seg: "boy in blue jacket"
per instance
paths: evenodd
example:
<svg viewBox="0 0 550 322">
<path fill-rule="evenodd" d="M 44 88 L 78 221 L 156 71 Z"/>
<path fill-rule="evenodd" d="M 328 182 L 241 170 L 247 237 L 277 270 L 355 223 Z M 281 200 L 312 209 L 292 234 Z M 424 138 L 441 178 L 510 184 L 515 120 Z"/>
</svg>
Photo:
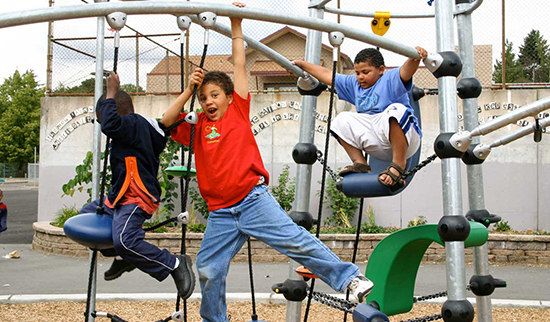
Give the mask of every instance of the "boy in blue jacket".
<svg viewBox="0 0 550 322">
<path fill-rule="evenodd" d="M 161 190 L 157 177 L 159 165 L 159 156 L 165 148 L 167 140 L 163 125 L 156 120 L 134 113 L 131 97 L 125 92 L 119 90 L 120 85 L 119 76 L 111 71 L 107 81 L 107 91 L 105 99 L 100 99 L 96 113 L 102 132 L 111 139 L 110 163 L 112 171 L 111 187 L 104 201 L 106 213 L 113 215 L 113 236 L 114 250 L 123 260 L 116 259 L 106 275 L 107 280 L 113 279 L 136 267 L 159 281 L 164 280 L 169 274 L 173 277 L 180 297 L 185 300 L 192 294 L 195 284 L 191 258 L 187 255 L 173 255 L 168 250 L 159 248 L 144 241 L 145 233 L 142 227 L 145 220 L 150 218 L 159 206 Z M 80 213 L 95 212 L 99 199 L 83 207 Z"/>
</svg>

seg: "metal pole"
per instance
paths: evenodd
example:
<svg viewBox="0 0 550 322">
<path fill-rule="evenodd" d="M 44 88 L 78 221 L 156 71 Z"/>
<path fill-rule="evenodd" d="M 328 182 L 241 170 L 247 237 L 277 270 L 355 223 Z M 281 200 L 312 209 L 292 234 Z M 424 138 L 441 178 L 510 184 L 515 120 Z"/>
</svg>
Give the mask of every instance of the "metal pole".
<svg viewBox="0 0 550 322">
<path fill-rule="evenodd" d="M 472 20 L 471 14 L 463 14 L 457 16 L 457 27 L 459 40 L 460 56 L 463 62 L 462 77 L 466 78 L 471 77 L 475 77 L 475 69 L 473 39 Z M 485 209 L 483 183 L 483 174 L 481 165 L 467 165 L 469 208 L 473 210 Z M 463 99 L 464 124 L 466 130 L 471 130 L 478 126 L 477 98 Z M 488 248 L 486 242 L 484 245 L 474 248 L 474 255 L 475 275 L 489 275 Z M 476 296 L 477 318 L 479 322 L 492 322 L 492 305 L 490 296 Z M 461 3 L 456 5 L 458 9 L 469 5 Z M 477 136 L 471 143 L 479 143 L 480 139 Z"/>
<path fill-rule="evenodd" d="M 136 32 L 136 92 L 139 92 L 139 34 L 140 33 Z"/>
<path fill-rule="evenodd" d="M 445 242 L 446 258 L 447 282 L 448 300 L 466 300 L 466 292 L 465 262 L 464 249 L 464 242 Z M 456 158 L 452 158 L 442 160 L 442 176 L 444 216 L 463 216 L 462 205 L 460 160 Z M 456 77 L 441 77 L 439 80 L 439 106 L 440 128 L 441 132 L 458 132 L 458 113 L 456 97 Z M 437 51 L 453 51 L 455 47 L 453 29 L 453 10 L 454 0 L 439 0 L 435 2 L 437 45 Z"/>
<path fill-rule="evenodd" d="M 169 53 L 167 49 L 166 54 L 166 92 L 169 92 Z"/>
<path fill-rule="evenodd" d="M 46 95 L 50 95 L 52 91 L 52 82 L 53 84 L 52 76 L 52 72 L 53 50 L 53 46 L 52 42 L 53 36 L 53 21 L 49 21 L 51 22 L 48 22 L 48 38 L 47 61 L 47 68 L 46 91 Z M 53 7 L 54 5 L 54 0 L 49 0 L 49 7 Z"/>
<path fill-rule="evenodd" d="M 302 111 L 300 121 L 300 127 L 299 142 L 304 143 L 314 143 L 315 127 L 315 120 L 317 96 L 302 96 Z M 298 164 L 297 166 L 295 210 L 309 212 L 309 203 L 311 187 L 312 165 Z M 309 29 L 306 44 L 305 60 L 315 64 L 320 64 L 322 33 Z M 287 301 L 286 322 L 298 322 L 301 318 L 301 302 L 293 302 Z M 299 266 L 297 262 L 291 260 L 289 266 L 289 278 L 298 279 L 302 278 L 293 271 Z M 323 9 L 309 8 L 309 17 L 322 19 L 324 13 Z"/>
<path fill-rule="evenodd" d="M 96 61 L 95 82 L 94 107 L 94 112 L 97 107 L 97 103 L 103 92 L 104 49 L 104 40 L 105 20 L 103 16 L 97 18 Z M 93 145 L 92 149 L 93 153 L 92 176 L 92 200 L 99 198 L 100 169 L 101 153 L 101 128 L 99 122 L 94 122 L 93 139 Z M 92 280 L 90 287 L 91 296 L 89 316 L 87 318 L 89 322 L 94 322 L 95 318 L 90 314 L 95 311 L 95 306 L 97 279 L 97 265 L 93 262 L 97 259 L 93 255 L 93 251 L 90 250 L 90 265 L 93 265 L 94 269 Z M 96 3 L 101 2 L 105 2 L 108 0 L 94 0 Z"/>
<path fill-rule="evenodd" d="M 502 89 L 506 89 L 506 57 L 505 53 L 506 49 L 505 42 L 506 44 L 505 31 L 505 0 L 502 0 L 502 54 L 501 52 L 502 58 Z"/>
</svg>

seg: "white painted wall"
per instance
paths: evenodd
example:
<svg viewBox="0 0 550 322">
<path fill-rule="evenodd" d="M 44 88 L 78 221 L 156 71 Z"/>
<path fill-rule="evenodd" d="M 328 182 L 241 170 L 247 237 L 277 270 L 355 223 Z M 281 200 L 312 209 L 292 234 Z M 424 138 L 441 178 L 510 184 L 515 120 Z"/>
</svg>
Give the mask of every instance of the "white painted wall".
<svg viewBox="0 0 550 322">
<path fill-rule="evenodd" d="M 530 136 L 494 150 L 483 165 L 486 208 L 491 212 L 503 216 L 515 230 L 532 229 L 550 230 L 550 201 L 544 194 L 550 187 L 544 178 L 550 178 L 550 143 L 546 133 L 542 142 L 536 144 Z M 82 206 L 87 197 L 83 193 L 74 197 L 62 197 L 61 186 L 76 175 L 74 169 L 84 158 L 87 151 L 91 150 L 92 124 L 88 123 L 76 128 L 55 150 L 47 137 L 54 127 L 71 112 L 93 104 L 93 97 L 45 97 L 42 103 L 40 150 L 39 221 L 52 219 L 56 211 L 66 205 Z M 300 111 L 290 107 L 291 102 L 302 103 L 298 93 L 275 93 L 271 94 L 256 94 L 252 96 L 251 120 L 257 115 L 257 121 L 251 128 L 256 128 L 263 122 L 268 125 L 257 134 L 256 138 L 267 169 L 271 175 L 272 184 L 276 184 L 279 175 L 286 164 L 291 165 L 291 174 L 295 175 L 295 166 L 291 156 L 293 147 L 297 142 L 299 135 L 299 119 Z M 397 196 L 368 199 L 365 204 L 373 206 L 376 222 L 384 226 L 404 226 L 416 216 L 423 215 L 431 222 L 437 222 L 442 215 L 441 162 L 437 160 L 417 174 L 406 190 Z M 550 95 L 550 90 L 509 90 L 505 91 L 484 91 L 478 100 L 481 109 L 480 118 L 486 121 L 488 117 L 505 113 L 504 104 L 512 103 L 520 106 Z M 433 153 L 433 142 L 439 131 L 437 96 L 427 96 L 421 100 L 421 107 L 424 136 L 421 160 Z M 160 117 L 175 96 L 138 96 L 133 98 L 137 112 L 150 117 Z M 328 164 L 334 169 L 349 164 L 348 157 L 332 138 Z M 321 177 L 321 164 L 314 165 L 310 205 L 312 214 L 317 214 L 319 199 L 316 195 Z M 510 125 L 482 138 L 482 142 L 489 143 L 506 134 L 519 129 L 518 125 Z M 324 92 L 318 99 L 318 113 L 326 115 L 328 110 L 329 94 Z M 464 210 L 468 211 L 466 169 L 464 165 L 462 175 Z M 325 135 L 316 131 L 315 140 L 318 149 L 324 150 Z M 277 102 L 283 107 L 261 117 L 266 108 Z M 286 119 L 273 123 L 271 118 L 277 115 L 285 119 L 291 114 L 299 118 L 295 121 Z M 336 111 L 348 110 L 354 107 L 339 100 Z M 61 129 L 65 130 L 80 117 L 93 115 L 88 113 L 76 117 Z M 498 109 L 486 110 L 484 106 L 492 103 L 497 103 Z M 326 128 L 326 122 L 317 120 L 316 125 Z M 60 137 L 59 132 L 53 139 Z"/>
</svg>

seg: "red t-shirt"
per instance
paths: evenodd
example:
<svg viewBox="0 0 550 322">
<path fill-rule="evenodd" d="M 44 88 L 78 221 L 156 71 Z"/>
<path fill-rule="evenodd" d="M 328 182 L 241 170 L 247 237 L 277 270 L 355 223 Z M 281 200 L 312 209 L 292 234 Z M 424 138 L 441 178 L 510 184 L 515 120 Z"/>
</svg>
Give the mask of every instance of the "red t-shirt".
<svg viewBox="0 0 550 322">
<path fill-rule="evenodd" d="M 237 93 L 233 91 L 233 101 L 221 119 L 216 121 L 210 121 L 204 113 L 198 113 L 198 122 L 195 126 L 194 137 L 194 148 L 196 169 L 200 193 L 207 203 L 210 212 L 233 205 L 243 199 L 258 182 L 261 176 L 265 178 L 265 183 L 269 184 L 269 175 L 263 164 L 259 150 L 252 131 L 249 117 L 250 107 L 250 93 L 247 99 L 241 98 Z M 191 125 L 185 122 L 171 132 L 172 139 L 189 147 Z M 186 113 L 181 113 L 179 119 L 185 118 Z"/>
</svg>

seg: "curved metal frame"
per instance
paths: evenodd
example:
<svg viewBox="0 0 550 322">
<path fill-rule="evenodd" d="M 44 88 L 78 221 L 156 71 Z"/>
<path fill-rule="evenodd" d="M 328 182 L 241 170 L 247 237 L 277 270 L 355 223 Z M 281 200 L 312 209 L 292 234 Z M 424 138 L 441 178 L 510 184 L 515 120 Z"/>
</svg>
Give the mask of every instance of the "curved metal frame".
<svg viewBox="0 0 550 322">
<path fill-rule="evenodd" d="M 362 30 L 341 25 L 337 23 L 300 15 L 282 14 L 267 11 L 257 8 L 239 8 L 232 5 L 196 3 L 192 2 L 155 2 L 154 6 L 149 2 L 132 2 L 102 3 L 59 7 L 36 9 L 27 11 L 6 13 L 0 15 L 0 28 L 58 20 L 104 16 L 117 11 L 121 11 L 127 14 L 165 14 L 176 15 L 197 14 L 207 11 L 213 12 L 220 16 L 235 17 L 284 24 L 328 32 L 339 31 L 349 38 L 365 42 L 410 58 L 419 58 L 417 50 L 413 47 L 402 44 Z"/>
</svg>

